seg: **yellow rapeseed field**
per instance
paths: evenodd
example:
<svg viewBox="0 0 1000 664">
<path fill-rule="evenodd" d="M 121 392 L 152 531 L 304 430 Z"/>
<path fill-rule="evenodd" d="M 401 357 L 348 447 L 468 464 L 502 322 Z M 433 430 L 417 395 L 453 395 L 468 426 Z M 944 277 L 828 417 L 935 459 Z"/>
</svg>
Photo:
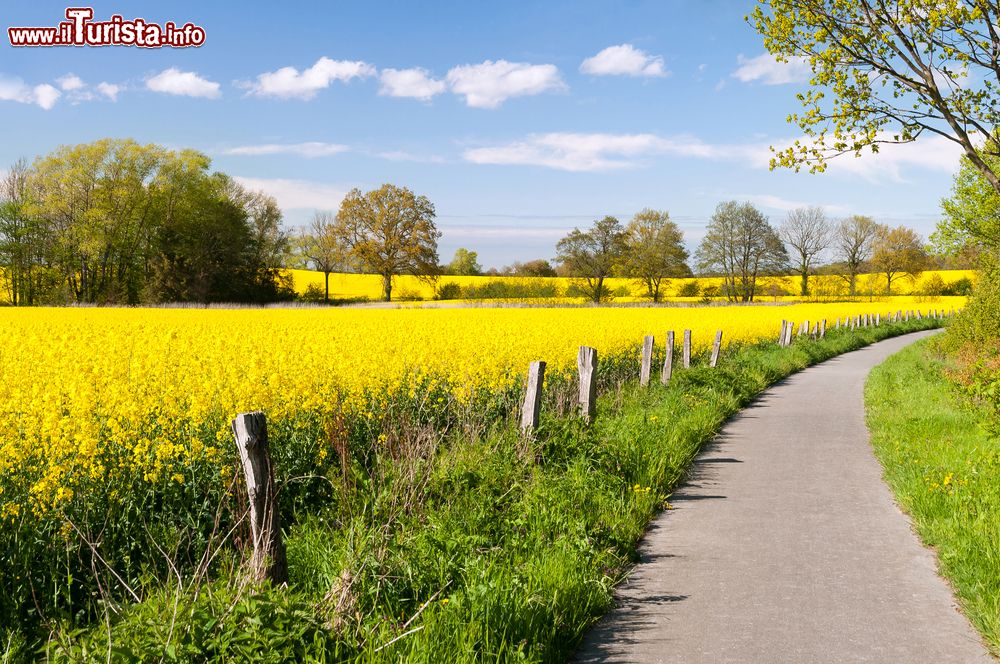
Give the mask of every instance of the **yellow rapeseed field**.
<svg viewBox="0 0 1000 664">
<path fill-rule="evenodd" d="M 329 278 L 330 297 L 338 299 L 362 299 L 377 300 L 381 298 L 382 281 L 379 275 L 332 273 Z M 461 287 L 480 286 L 496 281 L 554 286 L 562 294 L 575 281 L 571 278 L 462 276 L 445 276 L 438 277 L 437 286 L 453 282 Z M 918 293 L 937 275 L 946 286 L 963 279 L 975 280 L 975 272 L 971 270 L 925 271 L 914 279 L 907 276 L 898 276 L 893 283 L 893 294 L 897 296 Z M 432 300 L 435 295 L 435 284 L 406 274 L 395 278 L 393 300 Z M 836 274 L 810 277 L 811 289 L 817 297 L 837 297 L 846 294 L 847 282 Z M 611 291 L 620 293 L 615 301 L 629 301 L 648 300 L 644 286 L 635 279 L 611 278 L 605 283 Z M 765 277 L 759 283 L 759 298 L 763 300 L 787 299 L 769 295 L 773 288 L 791 294 L 799 292 L 799 277 L 795 276 Z M 686 284 L 696 282 L 701 289 L 712 286 L 721 287 L 723 280 L 718 277 L 703 278 L 672 279 L 662 287 L 664 296 L 671 300 L 700 299 L 678 297 L 679 290 Z M 295 291 L 302 294 L 311 286 L 324 291 L 324 273 L 305 270 L 289 270 Z M 885 289 L 885 276 L 878 274 L 863 274 L 858 277 L 858 292 L 882 295 Z"/>
<path fill-rule="evenodd" d="M 300 309 L 0 309 L 0 520 L 30 510 L 40 517 L 70 500 L 82 484 L 103 484 L 122 473 L 148 482 L 185 481 L 185 468 L 215 464 L 224 475 L 233 457 L 228 421 L 236 412 L 262 409 L 276 425 L 303 417 L 375 418 L 380 404 L 391 398 L 445 402 L 454 397 L 458 402 L 516 386 L 531 360 L 547 360 L 551 377 L 572 375 L 578 346 L 592 345 L 606 358 L 634 352 L 643 335 L 653 334 L 660 348 L 666 331 L 692 329 L 695 351 L 707 348 L 717 328 L 725 330 L 724 343 L 776 337 L 781 320 L 829 319 L 865 312 L 960 307 L 965 298 L 945 298 L 924 302 L 896 297 L 886 302 L 683 308 Z M 328 454 L 317 442 L 316 459 Z"/>
</svg>

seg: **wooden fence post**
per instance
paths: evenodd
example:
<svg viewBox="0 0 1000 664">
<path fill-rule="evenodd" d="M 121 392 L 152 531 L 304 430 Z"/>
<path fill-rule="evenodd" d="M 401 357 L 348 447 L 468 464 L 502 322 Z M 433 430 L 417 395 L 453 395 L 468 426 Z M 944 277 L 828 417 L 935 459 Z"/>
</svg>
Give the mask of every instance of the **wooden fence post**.
<svg viewBox="0 0 1000 664">
<path fill-rule="evenodd" d="M 820 328 L 820 333 L 819 338 L 824 340 L 826 331 L 827 324 L 827 320 L 823 318 Z"/>
<path fill-rule="evenodd" d="M 675 338 L 675 334 L 672 330 L 667 332 L 666 337 L 664 362 L 661 373 L 661 383 L 665 385 L 669 383 L 672 375 L 672 369 Z"/>
<path fill-rule="evenodd" d="M 546 362 L 542 361 L 534 361 L 529 364 L 528 378 L 524 402 L 522 407 L 521 428 L 522 433 L 530 433 L 536 430 L 539 424 L 544 377 Z"/>
<path fill-rule="evenodd" d="M 710 362 L 710 367 L 716 368 L 719 357 L 723 332 L 722 330 L 718 330 L 715 337 Z"/>
<path fill-rule="evenodd" d="M 787 320 L 782 320 L 781 326 L 781 330 L 779 335 L 778 344 L 780 346 L 785 346 L 785 334 L 786 326 L 788 322 Z"/>
<path fill-rule="evenodd" d="M 581 346 L 578 354 L 579 392 L 580 412 L 587 422 L 593 422 L 596 415 L 596 388 L 597 350 L 591 347 Z"/>
<path fill-rule="evenodd" d="M 792 341 L 792 333 L 794 326 L 794 322 L 789 320 L 786 330 L 785 342 L 784 346 L 790 346 Z"/>
<path fill-rule="evenodd" d="M 266 418 L 263 412 L 239 413 L 231 424 L 243 469 L 247 489 L 253 545 L 253 550 L 250 564 L 254 578 L 259 581 L 267 580 L 276 585 L 287 583 L 288 575 L 285 547 L 282 540 L 280 517 L 277 504 L 273 469 L 269 452 Z"/>
<path fill-rule="evenodd" d="M 690 368 L 691 352 L 691 330 L 684 330 L 683 337 L 683 367 L 686 369 Z"/>
<path fill-rule="evenodd" d="M 835 325 L 834 330 L 839 330 L 840 328 L 840 318 L 838 315 Z"/>
<path fill-rule="evenodd" d="M 649 335 L 644 337 L 642 349 L 642 354 L 640 374 L 640 385 L 644 387 L 648 386 L 650 379 L 654 341 L 654 336 Z"/>
<path fill-rule="evenodd" d="M 879 311 L 876 315 L 875 320 L 875 324 L 876 326 L 880 326 L 881 322 L 881 316 Z"/>
</svg>

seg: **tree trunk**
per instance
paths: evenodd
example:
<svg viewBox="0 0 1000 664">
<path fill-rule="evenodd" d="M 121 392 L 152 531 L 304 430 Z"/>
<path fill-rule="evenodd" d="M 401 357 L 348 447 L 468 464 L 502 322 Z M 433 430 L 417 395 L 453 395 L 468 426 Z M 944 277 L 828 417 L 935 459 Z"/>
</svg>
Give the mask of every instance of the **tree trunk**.
<svg viewBox="0 0 1000 664">
<path fill-rule="evenodd" d="M 804 297 L 809 295 L 808 282 L 808 267 L 804 263 L 801 267 L 801 290 L 800 295 Z"/>
<path fill-rule="evenodd" d="M 853 268 L 850 273 L 849 286 L 849 292 L 850 296 L 856 296 L 856 279 L 857 275 Z"/>
<path fill-rule="evenodd" d="M 382 274 L 383 282 L 383 299 L 387 302 L 391 301 L 392 287 L 392 274 Z"/>
<path fill-rule="evenodd" d="M 324 272 L 325 278 L 325 286 L 324 303 L 329 305 L 329 280 L 330 272 L 326 271 Z"/>
<path fill-rule="evenodd" d="M 597 283 L 593 296 L 593 301 L 596 305 L 600 303 L 603 290 L 603 285 L 604 277 L 599 277 Z"/>
</svg>

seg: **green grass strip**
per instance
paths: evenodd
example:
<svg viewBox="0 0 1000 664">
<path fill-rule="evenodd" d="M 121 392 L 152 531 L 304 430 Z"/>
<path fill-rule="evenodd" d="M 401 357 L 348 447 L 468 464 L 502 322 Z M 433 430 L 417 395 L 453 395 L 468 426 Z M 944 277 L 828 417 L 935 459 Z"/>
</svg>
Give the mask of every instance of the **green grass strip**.
<svg viewBox="0 0 1000 664">
<path fill-rule="evenodd" d="M 936 550 L 940 572 L 951 584 L 967 616 L 981 632 L 995 654 L 1000 652 L 1000 448 L 978 424 L 977 416 L 956 395 L 944 374 L 945 361 L 937 355 L 930 340 L 909 346 L 872 371 L 866 385 L 865 400 L 873 447 L 885 470 L 885 478 L 903 509 L 910 515 L 922 542 Z"/>
</svg>

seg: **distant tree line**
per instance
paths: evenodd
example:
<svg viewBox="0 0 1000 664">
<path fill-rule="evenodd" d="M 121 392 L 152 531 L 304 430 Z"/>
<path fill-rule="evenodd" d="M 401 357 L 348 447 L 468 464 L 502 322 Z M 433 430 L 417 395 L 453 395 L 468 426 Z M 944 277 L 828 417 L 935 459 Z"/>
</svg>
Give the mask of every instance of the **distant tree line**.
<svg viewBox="0 0 1000 664">
<path fill-rule="evenodd" d="M 191 150 L 174 151 L 155 145 L 143 145 L 131 140 L 106 139 L 87 144 L 62 147 L 30 164 L 22 160 L 13 165 L 0 183 L 0 283 L 8 301 L 16 305 L 79 303 L 128 304 L 186 301 L 267 302 L 292 296 L 291 286 L 283 281 L 281 269 L 288 239 L 281 226 L 281 213 L 273 197 L 247 189 L 225 174 L 211 171 L 209 157 Z"/>
</svg>

